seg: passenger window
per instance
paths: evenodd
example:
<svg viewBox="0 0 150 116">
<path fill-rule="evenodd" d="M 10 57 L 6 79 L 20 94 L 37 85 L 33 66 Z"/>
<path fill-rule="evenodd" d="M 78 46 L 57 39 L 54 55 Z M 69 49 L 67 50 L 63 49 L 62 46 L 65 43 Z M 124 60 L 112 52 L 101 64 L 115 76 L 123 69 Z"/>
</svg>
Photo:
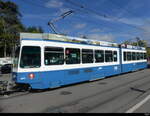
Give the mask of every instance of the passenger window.
<svg viewBox="0 0 150 116">
<path fill-rule="evenodd" d="M 96 62 L 95 60 L 96 63 L 100 62 L 104 62 L 104 51 L 102 50 L 95 50 L 95 58 Z"/>
<path fill-rule="evenodd" d="M 137 60 L 140 60 L 140 53 L 137 52 L 136 55 L 137 53 Z"/>
<path fill-rule="evenodd" d="M 39 68 L 41 65 L 41 48 L 37 46 L 23 46 L 22 49 L 21 58 L 20 63 L 20 67 L 23 68 Z"/>
<path fill-rule="evenodd" d="M 112 51 L 105 51 L 105 61 L 108 62 L 113 62 L 113 55 Z"/>
<path fill-rule="evenodd" d="M 143 53 L 140 53 L 140 59 L 143 60 L 144 56 L 143 57 Z"/>
<path fill-rule="evenodd" d="M 64 64 L 64 49 L 63 48 L 55 47 L 45 47 L 44 56 L 44 61 L 45 65 L 59 65 Z"/>
<path fill-rule="evenodd" d="M 136 53 L 134 52 L 132 52 L 132 60 L 136 60 Z"/>
<path fill-rule="evenodd" d="M 68 48 L 66 48 L 66 53 L 65 51 L 66 55 L 66 64 L 80 64 L 80 49 Z"/>
<path fill-rule="evenodd" d="M 131 53 L 132 52 L 127 52 L 127 60 L 130 61 L 132 60 Z"/>
<path fill-rule="evenodd" d="M 113 58 L 115 63 L 116 61 L 117 63 L 117 51 L 114 51 Z"/>
<path fill-rule="evenodd" d="M 86 49 L 82 49 L 82 63 L 93 63 L 93 50 Z"/>
<path fill-rule="evenodd" d="M 127 61 L 127 52 L 124 52 L 124 61 Z"/>
</svg>

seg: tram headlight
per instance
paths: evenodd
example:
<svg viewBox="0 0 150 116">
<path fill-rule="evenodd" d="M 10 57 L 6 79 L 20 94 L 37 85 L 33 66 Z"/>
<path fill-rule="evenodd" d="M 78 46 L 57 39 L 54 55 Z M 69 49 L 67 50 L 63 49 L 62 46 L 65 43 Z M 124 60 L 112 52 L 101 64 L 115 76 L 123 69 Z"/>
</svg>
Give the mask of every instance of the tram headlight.
<svg viewBox="0 0 150 116">
<path fill-rule="evenodd" d="M 31 79 L 35 78 L 35 75 L 32 73 L 31 73 L 27 76 Z"/>
</svg>

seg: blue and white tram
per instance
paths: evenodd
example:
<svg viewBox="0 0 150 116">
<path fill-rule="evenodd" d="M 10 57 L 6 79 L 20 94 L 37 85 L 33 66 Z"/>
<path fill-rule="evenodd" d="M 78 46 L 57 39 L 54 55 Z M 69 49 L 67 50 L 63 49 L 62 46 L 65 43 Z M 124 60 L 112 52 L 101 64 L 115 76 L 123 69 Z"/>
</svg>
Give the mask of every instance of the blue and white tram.
<svg viewBox="0 0 150 116">
<path fill-rule="evenodd" d="M 122 56 L 122 65 L 121 63 L 122 67 L 121 65 L 122 69 L 122 73 L 133 71 L 135 71 L 141 69 L 147 68 L 147 63 L 146 50 L 144 48 L 136 47 L 138 48 L 134 47 L 133 49 L 133 46 L 129 46 L 129 45 L 124 48 L 121 48 Z"/>
<path fill-rule="evenodd" d="M 102 78 L 109 76 L 120 74 L 126 72 L 143 68 L 146 68 L 146 61 L 144 58 L 146 53 L 145 50 L 131 50 L 124 48 L 120 48 L 117 44 L 97 41 L 88 40 L 77 38 L 51 34 L 39 34 L 21 33 L 20 40 L 20 47 L 16 51 L 16 55 L 14 59 L 13 80 L 18 84 L 27 84 L 33 89 L 43 89 L 60 87 L 61 86 L 85 81 L 94 80 Z M 138 51 L 141 56 L 141 53 L 144 57 L 140 56 L 140 60 L 136 60 L 132 61 L 124 61 L 124 56 L 120 53 L 121 51 L 123 55 L 129 52 L 135 52 L 136 54 Z M 126 56 L 128 60 L 128 55 L 126 55 Z"/>
</svg>

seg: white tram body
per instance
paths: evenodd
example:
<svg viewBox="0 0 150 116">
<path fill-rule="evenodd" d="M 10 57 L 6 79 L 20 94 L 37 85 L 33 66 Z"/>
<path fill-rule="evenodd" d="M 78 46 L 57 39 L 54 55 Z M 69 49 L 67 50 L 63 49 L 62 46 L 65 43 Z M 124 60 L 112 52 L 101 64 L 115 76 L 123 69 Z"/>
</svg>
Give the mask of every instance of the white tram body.
<svg viewBox="0 0 150 116">
<path fill-rule="evenodd" d="M 85 81 L 94 80 L 106 77 L 132 71 L 134 70 L 143 69 L 147 67 L 147 61 L 145 57 L 146 51 L 142 48 L 139 49 L 118 47 L 120 46 L 115 43 L 105 42 L 93 40 L 89 40 L 78 38 L 52 34 L 41 34 L 21 33 L 20 38 L 20 47 L 16 53 L 16 57 L 14 58 L 13 79 L 17 84 L 28 84 L 31 88 L 36 89 L 40 89 L 53 88 L 62 86 L 70 84 L 77 83 Z M 141 53 L 140 60 L 135 58 L 133 62 L 132 57 L 133 57 L 132 53 Z M 128 55 L 131 54 L 131 56 Z M 126 59 L 124 57 L 128 57 L 126 58 Z"/>
</svg>

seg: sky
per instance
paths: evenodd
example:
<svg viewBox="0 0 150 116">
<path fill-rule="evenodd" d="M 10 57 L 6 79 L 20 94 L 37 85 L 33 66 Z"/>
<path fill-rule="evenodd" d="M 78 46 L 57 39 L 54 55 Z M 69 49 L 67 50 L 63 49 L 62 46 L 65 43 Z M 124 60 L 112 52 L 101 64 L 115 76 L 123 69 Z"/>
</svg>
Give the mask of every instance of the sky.
<svg viewBox="0 0 150 116">
<path fill-rule="evenodd" d="M 41 26 L 44 30 L 45 33 L 54 33 L 51 29 L 47 24 L 48 22 L 53 20 L 59 17 L 64 13 L 71 10 L 75 12 L 67 16 L 63 19 L 61 19 L 56 22 L 54 22 L 54 24 L 59 33 L 63 33 L 69 35 L 67 36 L 71 36 L 80 37 L 84 35 L 88 37 L 89 39 L 93 39 L 107 41 L 112 42 L 121 43 L 127 40 L 132 41 L 136 41 L 134 37 L 139 37 L 143 40 L 146 40 L 150 45 L 150 0 L 8 0 L 15 2 L 19 7 L 19 9 L 22 15 L 21 20 L 24 25 L 29 26 Z"/>
</svg>

